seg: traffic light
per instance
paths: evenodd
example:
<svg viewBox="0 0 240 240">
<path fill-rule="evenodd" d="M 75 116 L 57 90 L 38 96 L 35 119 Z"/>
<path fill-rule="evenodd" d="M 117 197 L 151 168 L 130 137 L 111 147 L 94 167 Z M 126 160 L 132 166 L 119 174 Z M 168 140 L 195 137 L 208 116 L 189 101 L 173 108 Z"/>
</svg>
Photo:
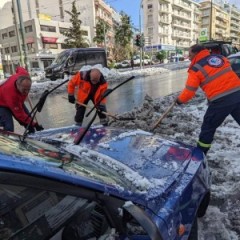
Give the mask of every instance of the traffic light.
<svg viewBox="0 0 240 240">
<path fill-rule="evenodd" d="M 135 44 L 136 46 L 140 46 L 141 44 L 141 35 L 139 34 L 137 34 L 135 38 Z"/>
<path fill-rule="evenodd" d="M 143 47 L 145 46 L 145 39 L 143 33 L 140 38 L 140 46 Z"/>
</svg>

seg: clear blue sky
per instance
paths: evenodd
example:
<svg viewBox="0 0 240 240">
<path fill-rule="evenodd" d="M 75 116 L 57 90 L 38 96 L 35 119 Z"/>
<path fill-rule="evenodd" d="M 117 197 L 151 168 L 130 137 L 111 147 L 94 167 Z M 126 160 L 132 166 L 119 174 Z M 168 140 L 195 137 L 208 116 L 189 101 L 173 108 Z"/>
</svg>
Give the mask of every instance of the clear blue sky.
<svg viewBox="0 0 240 240">
<path fill-rule="evenodd" d="M 127 15 L 131 17 L 131 22 L 133 23 L 134 27 L 139 28 L 139 16 L 140 6 L 141 0 L 105 0 L 105 2 L 109 4 L 111 6 L 118 12 L 122 11 L 126 13 Z"/>
<path fill-rule="evenodd" d="M 135 27 L 139 28 L 139 16 L 140 4 L 141 0 L 105 0 L 105 2 L 109 4 L 111 6 L 118 12 L 123 11 L 128 15 L 131 17 L 132 22 Z M 240 0 L 227 0 L 231 3 L 234 4 L 239 8 L 240 8 Z M 201 2 L 201 0 L 196 1 L 199 2 Z"/>
</svg>

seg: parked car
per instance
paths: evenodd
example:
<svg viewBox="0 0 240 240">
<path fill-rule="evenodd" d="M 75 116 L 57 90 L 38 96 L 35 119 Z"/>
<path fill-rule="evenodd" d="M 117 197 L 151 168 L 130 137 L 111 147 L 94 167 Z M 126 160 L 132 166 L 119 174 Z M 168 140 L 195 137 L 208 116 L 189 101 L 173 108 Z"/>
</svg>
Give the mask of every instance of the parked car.
<svg viewBox="0 0 240 240">
<path fill-rule="evenodd" d="M 139 66 L 141 61 L 140 56 L 136 55 L 138 56 L 134 56 L 133 58 L 133 62 L 135 66 Z M 151 63 L 151 59 L 150 61 L 149 57 L 145 56 L 142 58 L 142 65 L 147 65 Z"/>
<path fill-rule="evenodd" d="M 115 67 L 118 68 L 125 68 L 130 67 L 130 61 L 128 60 L 124 60 L 121 62 L 119 62 L 115 64 Z"/>
<path fill-rule="evenodd" d="M 30 74 L 33 80 L 35 79 L 37 80 L 41 80 L 45 78 L 45 73 L 44 69 L 38 68 L 31 68 L 30 70 Z"/>
<path fill-rule="evenodd" d="M 235 71 L 235 72 L 238 76 L 240 79 L 240 52 L 237 52 L 239 53 L 229 55 L 228 58 L 231 64 L 233 71 Z"/>
<path fill-rule="evenodd" d="M 232 42 L 228 41 L 212 40 L 210 41 L 202 42 L 201 44 L 205 46 L 206 48 L 210 50 L 211 53 L 220 54 L 226 57 L 237 52 L 238 50 L 237 48 L 232 46 Z"/>
<path fill-rule="evenodd" d="M 207 162 L 203 154 L 198 148 L 180 143 L 146 132 L 138 130 L 126 130 L 109 127 L 103 127 L 99 125 L 89 129 L 80 145 L 72 144 L 73 139 L 80 135 L 84 129 L 72 126 L 64 128 L 45 130 L 23 139 L 19 134 L 7 133 L 1 130 L 0 137 L 0 169 L 0 239 L 21 239 L 30 240 L 35 239 L 66 240 L 87 239 L 174 240 L 192 239 L 197 240 L 197 217 L 203 216 L 207 208 L 210 194 L 210 180 Z"/>
<path fill-rule="evenodd" d="M 104 48 L 71 48 L 73 49 L 69 49 L 65 50 L 59 54 L 52 64 L 45 69 L 46 77 L 50 79 L 51 80 L 55 80 L 59 78 L 64 78 L 66 74 L 67 75 L 72 75 L 76 73 L 78 71 L 84 66 L 88 65 L 92 66 L 97 64 L 101 64 L 103 68 L 104 67 L 107 67 L 107 61 L 106 52 Z"/>
</svg>

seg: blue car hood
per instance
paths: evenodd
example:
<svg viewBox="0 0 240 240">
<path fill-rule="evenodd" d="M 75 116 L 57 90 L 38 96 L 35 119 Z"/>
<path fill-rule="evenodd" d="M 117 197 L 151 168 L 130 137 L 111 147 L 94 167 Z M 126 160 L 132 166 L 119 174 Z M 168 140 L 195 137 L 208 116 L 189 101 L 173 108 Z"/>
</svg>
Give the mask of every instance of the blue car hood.
<svg viewBox="0 0 240 240">
<path fill-rule="evenodd" d="M 154 198 L 173 186 L 177 184 L 179 178 L 183 175 L 188 175 L 190 179 L 197 171 L 203 158 L 202 153 L 195 148 L 187 145 L 169 140 L 163 139 L 159 136 L 140 130 L 127 130 L 108 127 L 93 127 L 88 131 L 80 145 L 81 149 L 82 148 L 89 153 L 85 154 L 95 159 L 94 161 L 99 162 L 107 168 L 112 169 L 112 172 L 116 172 L 118 178 L 125 182 L 129 183 L 133 188 L 128 190 L 137 194 L 144 195 L 144 198 Z M 74 145 L 72 143 L 75 137 L 81 133 L 82 129 L 74 127 L 70 128 L 54 129 L 42 132 L 34 136 L 49 143 L 59 146 L 65 146 L 65 150 L 74 154 L 78 154 L 79 150 L 79 146 Z M 119 187 L 126 188 L 126 184 Z"/>
<path fill-rule="evenodd" d="M 175 190 L 180 192 L 196 173 L 203 159 L 203 154 L 195 148 L 179 143 L 161 138 L 160 136 L 139 130 L 126 130 L 100 126 L 92 128 L 88 131 L 80 145 L 72 144 L 73 140 L 81 134 L 83 128 L 71 127 L 46 130 L 31 136 L 22 142 L 16 137 L 7 138 L 0 135 L 1 140 L 4 144 L 0 145 L 0 169 L 10 171 L 18 172 L 45 177 L 78 185 L 138 203 L 143 205 L 147 205 L 149 201 L 161 196 L 167 192 Z"/>
</svg>

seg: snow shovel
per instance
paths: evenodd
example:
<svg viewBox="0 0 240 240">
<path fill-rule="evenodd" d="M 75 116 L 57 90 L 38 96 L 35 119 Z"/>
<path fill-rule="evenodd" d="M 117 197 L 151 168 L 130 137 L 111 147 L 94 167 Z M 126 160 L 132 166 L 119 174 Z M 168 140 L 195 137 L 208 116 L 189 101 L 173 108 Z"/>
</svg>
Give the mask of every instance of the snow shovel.
<svg viewBox="0 0 240 240">
<path fill-rule="evenodd" d="M 111 113 L 102 111 L 97 109 L 97 111 L 101 112 L 101 113 L 114 119 L 115 120 L 127 120 L 125 121 L 131 120 L 135 120 L 135 118 L 127 117 L 129 118 L 122 117 L 118 117 L 115 115 Z M 85 104 L 81 103 L 77 101 L 76 103 L 86 108 L 86 109 L 89 108 L 87 109 L 92 109 L 92 107 L 88 106 Z M 68 98 L 64 97 L 62 98 L 66 99 Z"/>
<path fill-rule="evenodd" d="M 155 130 L 155 129 L 162 121 L 173 108 L 176 103 L 176 99 L 170 106 L 163 114 L 160 118 L 153 126 L 151 129 L 151 131 Z"/>
</svg>

